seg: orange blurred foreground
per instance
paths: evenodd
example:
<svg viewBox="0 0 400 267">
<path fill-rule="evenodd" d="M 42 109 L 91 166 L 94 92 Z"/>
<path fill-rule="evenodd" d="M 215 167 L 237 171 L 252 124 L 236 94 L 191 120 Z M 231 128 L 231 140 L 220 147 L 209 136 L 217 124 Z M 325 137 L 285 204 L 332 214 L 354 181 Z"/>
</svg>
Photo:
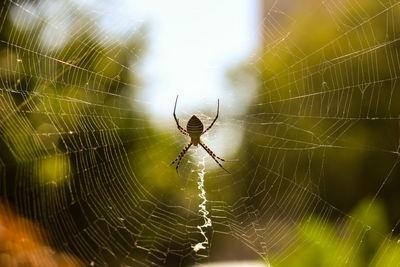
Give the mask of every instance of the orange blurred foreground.
<svg viewBox="0 0 400 267">
<path fill-rule="evenodd" d="M 71 267 L 82 266 L 82 263 L 74 257 L 67 254 L 55 251 L 50 247 L 46 241 L 46 235 L 43 229 L 28 220 L 18 216 L 0 204 L 0 266 L 39 266 L 43 267 L 64 266 Z"/>
</svg>

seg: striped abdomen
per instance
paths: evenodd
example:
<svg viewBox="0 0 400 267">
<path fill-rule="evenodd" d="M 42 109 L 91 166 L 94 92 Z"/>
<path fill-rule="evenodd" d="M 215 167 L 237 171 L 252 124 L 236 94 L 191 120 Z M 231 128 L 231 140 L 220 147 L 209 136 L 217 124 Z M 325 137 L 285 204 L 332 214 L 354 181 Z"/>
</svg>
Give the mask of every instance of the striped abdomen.
<svg viewBox="0 0 400 267">
<path fill-rule="evenodd" d="M 190 119 L 187 124 L 187 131 L 189 134 L 192 140 L 193 145 L 197 146 L 199 142 L 200 139 L 199 139 L 203 131 L 203 125 L 201 121 L 194 115 L 190 118 Z"/>
</svg>

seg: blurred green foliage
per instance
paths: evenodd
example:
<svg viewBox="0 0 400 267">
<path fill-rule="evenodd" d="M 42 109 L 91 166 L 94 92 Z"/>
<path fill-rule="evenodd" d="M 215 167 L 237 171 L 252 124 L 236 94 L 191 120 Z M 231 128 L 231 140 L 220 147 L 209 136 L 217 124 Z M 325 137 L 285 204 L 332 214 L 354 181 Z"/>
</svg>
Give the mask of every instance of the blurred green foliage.
<svg viewBox="0 0 400 267">
<path fill-rule="evenodd" d="M 389 230 L 387 217 L 383 203 L 378 201 L 370 207 L 371 199 L 365 199 L 358 204 L 348 216 L 348 220 L 342 221 L 340 226 L 324 221 L 317 217 L 312 216 L 297 226 L 296 236 L 303 245 L 301 246 L 288 246 L 286 255 L 272 260 L 272 266 L 361 266 L 398 266 L 400 259 L 400 249 L 398 240 L 394 237 L 384 235 Z M 355 234 L 353 220 L 362 222 L 365 229 L 361 242 L 359 236 Z M 359 249 L 356 253 L 350 256 L 350 262 L 348 253 L 354 253 L 356 247 Z"/>
<path fill-rule="evenodd" d="M 400 64 L 398 42 L 380 46 L 386 42 L 395 40 L 400 32 L 399 7 L 393 7 L 377 16 L 383 10 L 378 1 L 368 0 L 359 5 L 354 1 L 344 1 L 339 8 L 331 3 L 310 0 L 295 9 L 273 14 L 281 27 L 279 31 L 267 36 L 256 65 L 260 87 L 245 119 L 243 148 L 233 176 L 222 174 L 218 170 L 209 173 L 205 183 L 208 198 L 213 201 L 214 229 L 221 229 L 243 241 L 260 255 L 264 253 L 274 266 L 393 266 L 400 262 L 396 220 L 400 217 L 399 172 L 397 168 L 398 120 L 400 112 L 400 94 L 395 90 Z M 181 252 L 201 237 L 194 235 L 201 220 L 197 213 L 199 204 L 196 173 L 191 171 L 196 165 L 189 160 L 185 162 L 189 167 L 181 168 L 185 181 L 167 166 L 180 151 L 169 132 L 162 132 L 151 125 L 140 103 L 132 101 L 140 83 L 139 76 L 130 68 L 142 55 L 146 46 L 143 34 L 133 35 L 122 42 L 93 37 L 101 31 L 87 12 L 79 12 L 76 8 L 69 16 L 77 25 L 62 47 L 46 48 L 40 34 L 46 27 L 45 22 L 37 22 L 25 28 L 13 25 L 9 15 L 10 1 L 5 1 L 1 13 L 4 18 L 1 34 L 0 53 L 0 76 L 2 83 L 0 165 L 2 169 L 2 195 L 24 215 L 41 223 L 57 238 L 54 245 L 88 259 L 77 247 L 65 245 L 77 243 L 77 235 L 91 249 L 104 255 L 103 262 L 118 266 L 129 253 L 136 259 L 154 261 L 141 247 L 162 246 Z M 73 217 L 72 236 L 64 236 L 64 230 L 52 224 Z M 166 239 L 159 238 L 160 233 L 167 232 L 159 224 L 167 225 L 174 238 Z M 103 234 L 104 240 L 91 243 L 87 233 Z M 270 237 L 278 237 L 271 251 L 264 247 Z M 186 223 L 164 219 L 165 213 L 173 214 Z M 154 228 L 146 227 L 151 217 L 160 221 Z M 280 232 L 275 229 L 287 230 L 287 236 L 280 241 Z M 278 5 L 290 6 L 290 1 L 277 1 Z M 248 231 L 239 235 L 240 226 Z M 312 8 L 315 3 L 319 3 L 320 9 Z M 133 240 L 140 233 L 142 240 Z M 134 243 L 133 251 L 126 248 Z M 259 236 L 260 229 L 268 229 Z"/>
<path fill-rule="evenodd" d="M 269 191 L 277 199 L 283 200 L 284 195 L 279 195 L 279 191 L 288 191 L 295 195 L 302 188 L 316 195 L 340 211 L 334 209 L 327 215 L 325 209 L 313 209 L 307 219 L 302 218 L 293 233 L 293 244 L 283 251 L 276 252 L 271 266 L 387 266 L 399 266 L 400 251 L 397 240 L 400 196 L 398 192 L 400 185 L 398 162 L 398 120 L 400 113 L 400 94 L 396 84 L 400 66 L 398 37 L 400 33 L 400 9 L 396 0 L 383 7 L 379 1 L 304 1 L 299 5 L 283 0 L 275 3 L 264 21 L 264 44 L 257 67 L 260 86 L 258 95 L 249 111 L 251 123 L 246 131 L 247 157 L 259 159 L 252 162 L 251 170 L 263 165 L 267 170 L 258 169 L 257 174 L 268 181 L 266 187 L 272 189 L 279 181 L 279 189 Z M 300 206 L 307 206 L 308 195 L 297 198 L 295 203 L 278 204 L 277 210 L 296 209 Z M 289 215 L 285 220 L 296 222 L 299 218 Z M 266 121 L 271 122 L 265 126 L 258 124 Z M 343 212 L 349 214 L 342 220 Z M 262 178 L 256 181 L 262 183 Z M 249 183 L 248 188 L 254 185 Z"/>
</svg>

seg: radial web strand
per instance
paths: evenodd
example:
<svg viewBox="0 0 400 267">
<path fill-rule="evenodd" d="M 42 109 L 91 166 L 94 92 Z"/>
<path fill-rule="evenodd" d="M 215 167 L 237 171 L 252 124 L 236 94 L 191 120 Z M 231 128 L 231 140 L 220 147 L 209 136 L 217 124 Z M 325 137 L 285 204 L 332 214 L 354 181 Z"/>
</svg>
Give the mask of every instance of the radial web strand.
<svg viewBox="0 0 400 267">
<path fill-rule="evenodd" d="M 296 266 L 298 258 L 310 266 L 396 266 L 400 261 L 399 233 L 400 143 L 400 1 L 350 0 L 312 0 L 299 2 L 288 0 L 260 1 L 260 48 L 240 66 L 232 66 L 224 74 L 224 94 L 203 96 L 201 92 L 179 95 L 180 105 L 176 112 L 183 127 L 194 113 L 206 127 L 215 119 L 216 99 L 220 98 L 220 113 L 215 125 L 202 139 L 215 154 L 225 159 L 240 159 L 236 162 L 220 162 L 232 175 L 221 169 L 201 147 L 190 147 L 179 167 L 179 177 L 169 164 L 188 142 L 188 137 L 179 133 L 172 115 L 176 92 L 165 98 L 163 105 L 171 112 L 162 117 L 152 116 L 155 93 L 143 94 L 148 88 L 139 65 L 154 41 L 149 36 L 150 27 L 144 23 L 137 27 L 132 26 L 138 19 L 126 13 L 125 1 L 109 4 L 90 1 L 43 1 L 5 0 L 0 6 L 0 205 L 13 211 L 12 215 L 0 214 L 0 225 L 31 236 L 26 240 L 39 240 L 47 250 L 36 255 L 66 255 L 65 262 L 73 266 L 80 261 L 86 266 L 187 266 L 217 261 L 252 260 L 273 266 Z M 187 51 L 183 46 L 174 64 L 183 58 L 198 60 L 198 50 Z M 204 47 L 213 40 L 193 26 Z M 188 87 L 202 81 L 181 77 Z M 180 17 L 179 24 L 190 25 L 191 16 Z M 203 71 L 218 71 L 210 61 Z M 190 104 L 190 99 L 198 99 L 201 105 Z"/>
</svg>

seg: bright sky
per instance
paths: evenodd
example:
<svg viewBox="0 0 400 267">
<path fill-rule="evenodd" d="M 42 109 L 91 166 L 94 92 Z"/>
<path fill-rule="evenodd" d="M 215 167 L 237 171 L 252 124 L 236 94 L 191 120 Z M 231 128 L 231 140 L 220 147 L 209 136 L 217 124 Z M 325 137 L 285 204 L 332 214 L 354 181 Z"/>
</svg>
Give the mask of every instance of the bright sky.
<svg viewBox="0 0 400 267">
<path fill-rule="evenodd" d="M 184 110 L 203 107 L 203 103 L 208 102 L 207 108 L 215 106 L 217 98 L 221 98 L 221 105 L 233 105 L 233 95 L 227 87 L 226 72 L 248 59 L 255 50 L 259 42 L 261 18 L 260 20 L 260 0 L 204 0 L 200 1 L 180 0 L 171 0 L 167 1 L 159 0 L 127 0 L 120 6 L 125 6 L 124 12 L 133 13 L 136 22 L 145 23 L 149 26 L 149 31 L 146 35 L 149 47 L 139 69 L 143 87 L 142 94 L 137 97 L 150 103 L 149 110 L 154 117 L 170 115 L 176 95 L 179 94 L 179 109 Z M 131 12 L 128 7 L 124 4 L 131 6 Z"/>
</svg>

